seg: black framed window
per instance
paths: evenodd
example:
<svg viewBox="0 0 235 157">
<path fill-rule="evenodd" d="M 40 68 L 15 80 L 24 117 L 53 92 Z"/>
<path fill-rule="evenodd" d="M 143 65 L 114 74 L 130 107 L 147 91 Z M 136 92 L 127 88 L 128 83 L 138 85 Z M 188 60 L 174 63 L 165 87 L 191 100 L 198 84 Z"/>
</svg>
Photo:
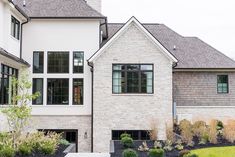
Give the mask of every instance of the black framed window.
<svg viewBox="0 0 235 157">
<path fill-rule="evenodd" d="M 15 17 L 11 16 L 11 35 L 17 39 L 19 40 L 20 34 L 20 23 Z"/>
<path fill-rule="evenodd" d="M 82 105 L 83 103 L 83 79 L 73 79 L 73 104 L 76 105 Z"/>
<path fill-rule="evenodd" d="M 229 88 L 228 75 L 218 75 L 217 78 L 217 92 L 220 93 L 228 93 L 229 92 Z"/>
<path fill-rule="evenodd" d="M 117 94 L 120 93 L 146 93 L 150 94 L 153 93 L 153 64 L 113 64 L 113 93 Z"/>
<path fill-rule="evenodd" d="M 32 101 L 32 104 L 35 105 L 42 105 L 43 103 L 43 78 L 33 78 L 33 85 L 32 90 L 34 91 L 32 91 L 34 95 L 37 91 L 38 92 L 40 93 L 40 96 L 36 99 Z"/>
<path fill-rule="evenodd" d="M 69 79 L 47 79 L 47 104 L 50 105 L 68 105 L 69 103 Z"/>
<path fill-rule="evenodd" d="M 132 140 L 150 140 L 149 131 L 145 130 L 113 130 L 112 133 L 112 140 L 121 140 L 120 138 L 121 134 L 126 133 L 130 135 L 132 135 L 130 136 L 134 139 Z"/>
<path fill-rule="evenodd" d="M 44 71 L 44 52 L 33 52 L 33 73 L 43 73 Z"/>
<path fill-rule="evenodd" d="M 73 52 L 73 73 L 83 73 L 84 69 L 84 52 Z"/>
<path fill-rule="evenodd" d="M 48 73 L 69 73 L 69 52 L 48 52 Z"/>
<path fill-rule="evenodd" d="M 0 79 L 0 104 L 5 105 L 10 104 L 12 102 L 12 98 L 14 90 L 18 90 L 16 89 L 12 89 L 14 88 L 12 84 L 12 78 L 15 77 L 13 78 L 18 78 L 18 69 L 13 68 L 9 66 L 2 64 L 1 63 L 1 67 L 0 70 L 1 68 Z"/>
</svg>

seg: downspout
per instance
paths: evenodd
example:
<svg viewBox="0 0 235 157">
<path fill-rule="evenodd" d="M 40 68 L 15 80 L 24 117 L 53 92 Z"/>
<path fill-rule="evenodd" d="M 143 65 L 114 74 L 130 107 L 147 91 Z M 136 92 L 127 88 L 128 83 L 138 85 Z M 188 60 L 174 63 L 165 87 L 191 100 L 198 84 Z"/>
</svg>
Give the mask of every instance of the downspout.
<svg viewBox="0 0 235 157">
<path fill-rule="evenodd" d="M 94 81 L 93 76 L 94 78 L 93 69 L 93 65 L 88 61 L 87 60 L 88 66 L 92 67 L 91 68 L 90 70 L 91 72 L 91 76 L 92 74 L 91 79 L 91 151 L 93 154 L 93 142 L 94 144 L 93 140 L 94 142 L 93 137 L 93 131 L 94 133 L 93 129 L 94 131 L 93 120 L 94 119 L 93 112 L 93 79 Z"/>
<path fill-rule="evenodd" d="M 172 93 L 172 98 L 173 96 L 172 101 L 173 99 L 172 106 L 172 110 L 173 114 L 172 112 L 173 116 L 172 119 L 173 121 L 173 125 L 177 117 L 175 116 L 176 114 L 176 103 L 174 101 L 174 88 L 173 77 L 174 71 L 172 71 L 172 90 L 173 88 Z M 172 65 L 173 69 L 177 66 L 177 62 L 174 62 L 173 67 Z"/>
<path fill-rule="evenodd" d="M 23 29 L 23 25 L 29 22 L 29 18 L 28 17 L 25 23 L 24 21 L 21 25 L 21 31 L 20 44 L 20 59 L 22 59 L 22 43 Z"/>
</svg>

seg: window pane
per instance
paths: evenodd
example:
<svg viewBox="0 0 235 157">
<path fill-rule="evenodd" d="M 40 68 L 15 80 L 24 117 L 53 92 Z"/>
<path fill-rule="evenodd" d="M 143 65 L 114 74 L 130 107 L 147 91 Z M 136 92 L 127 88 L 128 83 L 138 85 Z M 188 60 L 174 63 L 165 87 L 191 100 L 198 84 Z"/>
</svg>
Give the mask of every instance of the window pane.
<svg viewBox="0 0 235 157">
<path fill-rule="evenodd" d="M 138 72 L 127 72 L 127 92 L 130 93 L 138 93 L 139 91 L 139 77 Z"/>
<path fill-rule="evenodd" d="M 127 65 L 127 70 L 139 70 L 139 65 Z"/>
<path fill-rule="evenodd" d="M 37 99 L 33 100 L 33 104 L 38 105 L 42 105 L 43 103 L 43 79 L 41 78 L 34 78 L 33 81 L 33 93 L 34 95 L 37 91 L 38 93 L 39 91 L 40 95 Z"/>
<path fill-rule="evenodd" d="M 69 52 L 48 52 L 48 73 L 69 73 Z"/>
<path fill-rule="evenodd" d="M 83 79 L 74 79 L 73 82 L 73 104 L 76 105 L 82 105 L 83 103 Z"/>
<path fill-rule="evenodd" d="M 218 75 L 217 78 L 217 92 L 220 93 L 228 93 L 228 75 Z"/>
<path fill-rule="evenodd" d="M 44 53 L 42 52 L 34 52 L 33 55 L 33 73 L 43 73 L 44 69 L 43 71 L 44 65 L 44 55 L 43 57 Z"/>
<path fill-rule="evenodd" d="M 47 82 L 47 103 L 50 105 L 58 105 L 69 104 L 69 79 L 48 79 Z"/>
<path fill-rule="evenodd" d="M 84 69 L 84 53 L 82 52 L 74 52 L 73 55 L 73 72 L 76 73 L 83 73 Z"/>
<path fill-rule="evenodd" d="M 153 66 L 151 65 L 141 65 L 141 70 L 153 70 Z"/>
<path fill-rule="evenodd" d="M 20 33 L 20 23 L 15 17 L 11 16 L 11 35 L 17 39 L 19 39 Z"/>
</svg>

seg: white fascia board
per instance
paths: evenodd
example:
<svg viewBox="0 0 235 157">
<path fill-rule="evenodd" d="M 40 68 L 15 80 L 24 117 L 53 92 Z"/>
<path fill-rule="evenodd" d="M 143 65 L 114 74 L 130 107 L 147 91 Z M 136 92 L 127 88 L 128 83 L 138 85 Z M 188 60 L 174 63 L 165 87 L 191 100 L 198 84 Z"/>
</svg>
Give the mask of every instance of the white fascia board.
<svg viewBox="0 0 235 157">
<path fill-rule="evenodd" d="M 162 44 L 157 41 L 155 37 L 153 37 L 150 33 L 135 17 L 131 17 L 126 23 L 112 38 L 101 48 L 92 56 L 88 59 L 88 62 L 94 62 L 108 47 L 128 28 L 133 21 L 138 27 L 139 28 L 143 31 L 150 40 L 152 40 L 155 45 L 159 47 L 162 51 L 172 62 L 177 63 L 178 61 Z"/>
</svg>

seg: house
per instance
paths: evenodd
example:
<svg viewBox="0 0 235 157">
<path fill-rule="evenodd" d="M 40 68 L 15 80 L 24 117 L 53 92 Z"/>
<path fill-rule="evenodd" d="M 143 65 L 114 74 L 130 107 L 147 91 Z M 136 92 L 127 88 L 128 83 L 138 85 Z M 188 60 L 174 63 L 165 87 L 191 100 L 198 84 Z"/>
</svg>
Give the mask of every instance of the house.
<svg viewBox="0 0 235 157">
<path fill-rule="evenodd" d="M 178 34 L 163 24 L 144 24 L 138 21 L 135 17 L 131 17 L 126 23 L 108 23 L 107 18 L 101 14 L 101 0 L 27 0 L 16 0 L 12 1 L 1 0 L 0 7 L 0 48 L 1 78 L 1 105 L 6 106 L 10 97 L 8 90 L 10 88 L 8 75 L 20 76 L 21 71 L 28 70 L 33 84 L 32 92 L 40 91 L 41 96 L 32 102 L 32 121 L 27 131 L 41 130 L 63 132 L 66 139 L 77 144 L 78 152 L 110 152 L 110 141 L 118 139 L 121 133 L 126 131 L 132 134 L 133 139 L 149 139 L 147 131 L 152 129 L 152 123 L 158 127 L 158 138 L 164 140 L 166 128 L 172 124 L 174 119 L 207 120 L 214 118 L 222 120 L 235 118 L 235 109 L 234 105 L 235 99 L 235 62 L 206 43 L 195 37 L 185 37 Z M 1 117 L 1 130 L 5 129 L 3 115 Z M 15 71 L 12 75 L 4 72 L 5 66 L 8 72 Z"/>
</svg>

